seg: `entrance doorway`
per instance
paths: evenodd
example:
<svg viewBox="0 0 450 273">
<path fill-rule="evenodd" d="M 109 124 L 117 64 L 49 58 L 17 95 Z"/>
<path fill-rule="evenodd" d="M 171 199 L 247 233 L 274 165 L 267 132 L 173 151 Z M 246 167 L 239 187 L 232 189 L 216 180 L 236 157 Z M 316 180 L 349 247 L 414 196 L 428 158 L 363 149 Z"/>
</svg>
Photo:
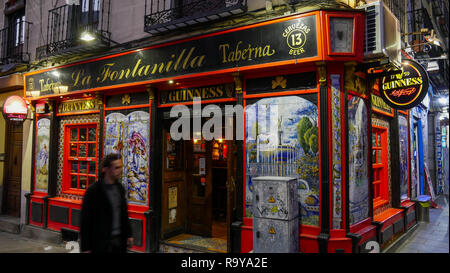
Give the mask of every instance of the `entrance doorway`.
<svg viewBox="0 0 450 273">
<path fill-rule="evenodd" d="M 413 132 L 412 136 L 413 140 L 413 156 L 412 169 L 413 191 L 413 197 L 417 198 L 420 195 L 424 194 L 424 188 L 423 165 L 423 155 L 421 121 L 420 119 L 413 123 Z"/>
<path fill-rule="evenodd" d="M 161 239 L 168 244 L 201 251 L 216 252 L 231 252 L 230 232 L 231 226 L 231 216 L 235 206 L 235 197 L 236 193 L 234 184 L 236 168 L 235 142 L 220 139 L 208 141 L 200 139 L 174 141 L 171 137 L 170 132 L 171 120 L 164 120 L 163 140 L 162 203 L 162 212 Z"/>
<path fill-rule="evenodd" d="M 22 168 L 22 150 L 23 128 L 22 124 L 18 125 L 8 123 L 6 133 L 6 161 L 5 168 L 2 213 L 8 215 L 15 217 L 20 217 L 21 184 Z"/>
</svg>

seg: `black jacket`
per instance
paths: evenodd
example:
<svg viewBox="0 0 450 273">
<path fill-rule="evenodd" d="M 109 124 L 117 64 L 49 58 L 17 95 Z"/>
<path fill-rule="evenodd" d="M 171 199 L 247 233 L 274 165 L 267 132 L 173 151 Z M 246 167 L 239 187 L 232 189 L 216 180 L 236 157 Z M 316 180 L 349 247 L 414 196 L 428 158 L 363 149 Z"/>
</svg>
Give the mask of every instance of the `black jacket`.
<svg viewBox="0 0 450 273">
<path fill-rule="evenodd" d="M 111 236 L 113 215 L 112 214 L 112 208 L 109 200 L 106 194 L 102 178 L 100 178 L 97 182 L 89 186 L 85 193 L 82 206 L 80 234 L 80 251 L 86 251 L 90 250 L 93 252 L 106 252 L 108 247 L 108 243 Z M 125 188 L 119 183 L 118 183 L 121 194 L 121 222 L 122 232 L 121 239 L 124 253 L 126 250 L 127 242 L 127 238 L 132 237 L 130 222 L 128 216 L 127 202 L 125 198 Z"/>
</svg>

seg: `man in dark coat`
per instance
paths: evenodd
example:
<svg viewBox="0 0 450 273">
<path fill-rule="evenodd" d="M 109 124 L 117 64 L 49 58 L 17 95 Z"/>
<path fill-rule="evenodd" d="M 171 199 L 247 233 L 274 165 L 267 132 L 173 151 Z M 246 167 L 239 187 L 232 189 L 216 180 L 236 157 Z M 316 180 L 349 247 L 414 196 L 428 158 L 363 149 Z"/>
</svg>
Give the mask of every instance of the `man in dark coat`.
<svg viewBox="0 0 450 273">
<path fill-rule="evenodd" d="M 101 163 L 102 173 L 97 182 L 89 186 L 83 199 L 81 220 L 80 235 L 80 251 L 87 253 L 93 252 L 112 253 L 126 253 L 127 247 L 132 245 L 133 241 L 130 224 L 128 216 L 127 203 L 125 196 L 125 190 L 120 182 L 123 171 L 123 164 L 120 155 L 116 154 L 110 154 L 105 156 Z"/>
</svg>

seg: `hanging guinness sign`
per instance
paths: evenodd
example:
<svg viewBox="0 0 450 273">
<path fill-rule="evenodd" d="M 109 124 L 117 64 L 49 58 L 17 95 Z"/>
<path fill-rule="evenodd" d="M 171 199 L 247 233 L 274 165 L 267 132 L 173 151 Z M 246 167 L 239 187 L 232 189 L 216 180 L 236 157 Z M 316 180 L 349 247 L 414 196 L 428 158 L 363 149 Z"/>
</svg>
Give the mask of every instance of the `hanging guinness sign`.
<svg viewBox="0 0 450 273">
<path fill-rule="evenodd" d="M 380 90 L 381 96 L 387 104 L 396 109 L 409 109 L 419 104 L 423 100 L 427 93 L 429 85 L 428 75 L 421 65 L 414 61 L 410 60 L 405 60 L 402 64 L 402 68 L 398 74 L 390 75 L 381 79 Z"/>
</svg>

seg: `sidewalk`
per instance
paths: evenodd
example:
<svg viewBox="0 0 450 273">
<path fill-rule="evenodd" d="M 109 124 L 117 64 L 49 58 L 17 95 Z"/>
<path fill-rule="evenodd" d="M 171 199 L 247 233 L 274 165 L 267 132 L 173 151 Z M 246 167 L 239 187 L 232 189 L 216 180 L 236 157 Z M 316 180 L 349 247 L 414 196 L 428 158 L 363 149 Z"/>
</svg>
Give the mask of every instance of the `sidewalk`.
<svg viewBox="0 0 450 273">
<path fill-rule="evenodd" d="M 24 237 L 19 234 L 15 234 L 7 232 L 0 232 L 0 253 L 67 253 L 71 250 L 66 250 L 64 245 L 58 245 L 34 240 Z"/>
<path fill-rule="evenodd" d="M 430 219 L 429 223 L 423 222 L 419 222 L 419 226 L 412 232 L 406 240 L 397 246 L 395 248 L 392 252 L 395 253 L 449 253 L 449 198 L 442 195 L 435 202 L 442 208 L 430 208 L 429 213 Z"/>
</svg>

